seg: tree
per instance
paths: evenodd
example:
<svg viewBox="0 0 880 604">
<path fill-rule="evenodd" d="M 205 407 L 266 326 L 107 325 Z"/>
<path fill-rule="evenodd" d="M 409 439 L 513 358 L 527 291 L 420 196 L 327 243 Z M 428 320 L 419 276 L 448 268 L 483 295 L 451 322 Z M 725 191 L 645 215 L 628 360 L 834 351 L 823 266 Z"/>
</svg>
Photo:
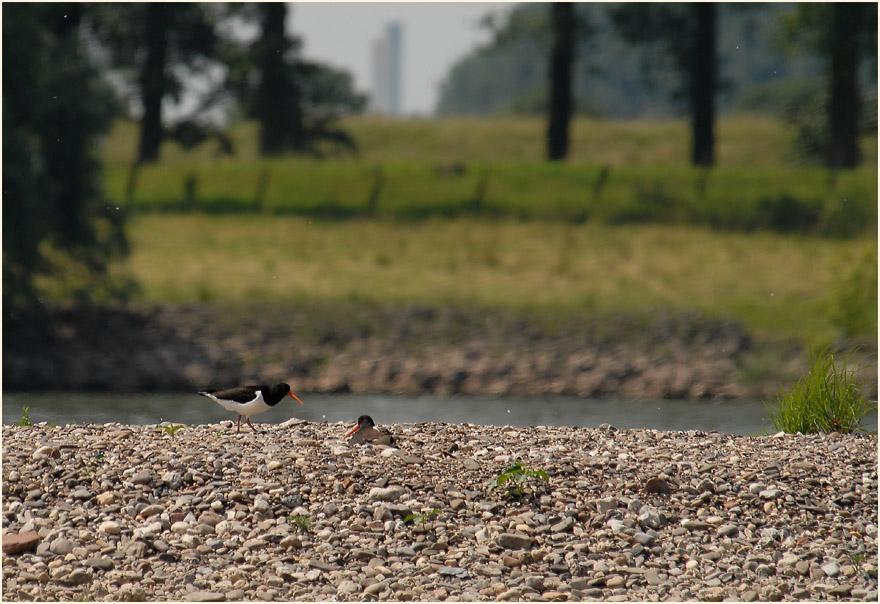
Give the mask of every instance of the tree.
<svg viewBox="0 0 880 604">
<path fill-rule="evenodd" d="M 186 2 L 176 3 L 148 2 L 144 3 L 97 3 L 88 5 L 88 17 L 95 37 L 108 52 L 110 65 L 126 77 L 139 102 L 141 114 L 141 127 L 137 163 L 149 163 L 157 161 L 161 144 L 165 134 L 162 115 L 162 102 L 169 99 L 179 100 L 184 89 L 186 80 L 195 72 L 204 72 L 209 64 L 217 64 L 219 40 L 215 30 L 216 23 L 226 9 L 207 4 Z"/>
<path fill-rule="evenodd" d="M 7 325 L 8 318 L 40 307 L 38 277 L 63 272 L 68 279 L 80 276 L 79 298 L 86 298 L 102 289 L 106 293 L 119 293 L 106 278 L 109 262 L 127 252 L 121 212 L 107 205 L 102 198 L 96 140 L 108 130 L 115 112 L 114 97 L 89 61 L 82 42 L 80 23 L 85 9 L 79 4 L 33 3 L 9 3 L 3 5 L 3 279 L 4 329 L 18 324 Z"/>
<path fill-rule="evenodd" d="M 851 168 L 857 166 L 861 158 L 858 139 L 861 130 L 862 104 L 859 82 L 859 72 L 866 60 L 874 58 L 872 82 L 876 82 L 877 7 L 876 3 L 800 3 L 794 11 L 782 16 L 780 36 L 783 45 L 791 52 L 804 49 L 817 54 L 825 60 L 827 77 L 826 126 L 822 128 L 820 150 L 827 166 L 833 168 Z"/>
<path fill-rule="evenodd" d="M 830 91 L 828 109 L 829 135 L 828 166 L 834 168 L 853 168 L 857 166 L 861 157 L 858 139 L 861 108 L 858 78 L 858 69 L 861 50 L 859 33 L 868 22 L 867 5 L 855 3 L 833 3 L 831 8 Z M 876 3 L 874 9 L 875 18 L 872 28 L 876 32 Z"/>
<path fill-rule="evenodd" d="M 260 23 L 259 37 L 249 45 L 241 45 L 228 54 L 226 62 L 230 67 L 226 85 L 244 109 L 245 114 L 258 120 L 260 124 L 259 144 L 261 155 L 277 155 L 288 151 L 323 156 L 324 142 L 354 153 L 356 146 L 352 138 L 333 124 L 343 115 L 361 111 L 366 103 L 366 96 L 355 92 L 350 74 L 316 63 L 303 60 L 298 55 L 300 40 L 286 33 L 287 6 L 283 3 L 249 4 L 241 16 Z"/>
<path fill-rule="evenodd" d="M 553 44 L 550 63 L 550 97 L 548 107 L 548 160 L 563 160 L 567 157 L 569 142 L 569 129 L 573 109 L 572 86 L 572 76 L 574 60 L 574 42 L 575 20 L 573 4 L 565 2 L 556 2 L 551 5 L 553 37 Z"/>
<path fill-rule="evenodd" d="M 645 4 L 624 4 L 613 10 L 615 22 L 622 36 L 632 43 L 646 46 L 649 52 L 646 65 L 650 65 L 665 54 L 680 73 L 679 93 L 686 96 L 691 117 L 692 137 L 691 162 L 698 166 L 712 166 L 714 162 L 714 135 L 715 107 L 718 85 L 717 62 L 717 5 L 713 3 L 651 3 Z"/>
<path fill-rule="evenodd" d="M 262 155 L 278 155 L 286 149 L 302 150 L 304 145 L 303 119 L 297 83 L 291 76 L 289 67 L 293 58 L 294 43 L 288 38 L 285 29 L 287 10 L 285 3 L 260 3 L 259 7 L 262 35 L 255 45 L 255 52 L 260 74 L 260 81 L 257 93 L 257 116 L 260 122 L 259 147 Z"/>
</svg>

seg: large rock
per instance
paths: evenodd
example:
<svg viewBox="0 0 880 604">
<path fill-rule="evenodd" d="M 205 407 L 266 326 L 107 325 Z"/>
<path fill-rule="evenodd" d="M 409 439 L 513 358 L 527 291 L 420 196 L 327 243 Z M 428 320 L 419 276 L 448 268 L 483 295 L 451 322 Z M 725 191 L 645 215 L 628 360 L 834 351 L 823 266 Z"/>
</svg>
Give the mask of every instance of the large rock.
<svg viewBox="0 0 880 604">
<path fill-rule="evenodd" d="M 503 533 L 497 537 L 496 542 L 502 548 L 515 550 L 520 549 L 528 549 L 531 545 L 531 538 L 527 535 L 519 533 Z"/>
<path fill-rule="evenodd" d="M 11 555 L 35 548 L 40 541 L 40 537 L 36 531 L 28 531 L 23 533 L 13 534 L 4 534 L 2 538 L 2 551 L 4 555 Z"/>
</svg>

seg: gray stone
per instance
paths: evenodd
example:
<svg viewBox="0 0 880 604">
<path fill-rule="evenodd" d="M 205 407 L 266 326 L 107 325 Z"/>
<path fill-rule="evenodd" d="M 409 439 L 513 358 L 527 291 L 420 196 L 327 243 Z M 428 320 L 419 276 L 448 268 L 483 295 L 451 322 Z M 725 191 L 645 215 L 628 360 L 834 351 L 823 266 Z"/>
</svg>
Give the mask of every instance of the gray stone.
<svg viewBox="0 0 880 604">
<path fill-rule="evenodd" d="M 85 488 L 79 488 L 74 491 L 71 495 L 74 499 L 81 500 L 88 500 L 93 497 L 93 493 Z"/>
<path fill-rule="evenodd" d="M 775 499 L 779 498 L 782 494 L 781 490 L 777 488 L 769 488 L 764 490 L 760 491 L 759 496 L 764 499 Z"/>
<path fill-rule="evenodd" d="M 503 533 L 497 537 L 496 541 L 499 546 L 506 549 L 518 550 L 519 549 L 528 549 L 531 545 L 531 538 L 527 535 L 519 533 Z"/>
<path fill-rule="evenodd" d="M 394 485 L 386 487 L 374 487 L 369 490 L 369 501 L 392 501 L 398 499 L 405 491 L 404 487 L 397 485 Z"/>
<path fill-rule="evenodd" d="M 826 593 L 833 596 L 844 597 L 849 596 L 852 590 L 853 590 L 853 586 L 848 584 L 841 584 L 841 585 L 833 587 Z"/>
<path fill-rule="evenodd" d="M 84 564 L 89 567 L 95 568 L 106 571 L 114 569 L 114 563 L 109 557 L 105 556 L 92 556 L 85 560 Z"/>
<path fill-rule="evenodd" d="M 449 576 L 464 579 L 468 578 L 468 574 L 467 569 L 459 567 L 446 566 L 444 565 L 439 568 L 437 572 L 442 576 Z"/>
<path fill-rule="evenodd" d="M 199 590 L 188 593 L 185 598 L 188 602 L 221 602 L 226 600 L 226 599 L 223 593 L 204 590 Z"/>
<path fill-rule="evenodd" d="M 133 484 L 148 484 L 152 479 L 152 473 L 148 470 L 142 470 L 137 472 L 133 475 L 131 480 Z"/>
<path fill-rule="evenodd" d="M 550 527 L 551 532 L 556 533 L 560 533 L 568 531 L 574 526 L 575 522 L 574 517 L 566 516 L 559 522 L 555 524 Z"/>
<path fill-rule="evenodd" d="M 84 569 L 75 569 L 68 575 L 66 581 L 70 584 L 75 585 L 79 585 L 87 583 L 92 581 L 92 574 L 88 571 Z"/>
<path fill-rule="evenodd" d="M 839 566 L 837 562 L 833 561 L 828 563 L 821 566 L 822 571 L 829 577 L 836 577 L 839 573 Z"/>
<path fill-rule="evenodd" d="M 62 537 L 56 537 L 50 544 L 49 549 L 51 553 L 58 555 L 65 555 L 72 552 L 75 544 L 69 539 Z"/>
<path fill-rule="evenodd" d="M 638 516 L 638 520 L 641 525 L 647 528 L 654 529 L 658 529 L 666 524 L 666 520 L 665 516 L 661 514 L 659 510 L 649 505 L 644 505 L 640 510 Z"/>
<path fill-rule="evenodd" d="M 595 504 L 599 513 L 604 514 L 612 510 L 617 508 L 618 504 L 617 498 L 613 497 L 608 497 L 604 498 L 595 500 Z"/>
<path fill-rule="evenodd" d="M 182 483 L 182 476 L 177 472 L 169 471 L 164 473 L 162 477 L 162 481 L 170 488 L 174 490 L 178 489 Z"/>
</svg>

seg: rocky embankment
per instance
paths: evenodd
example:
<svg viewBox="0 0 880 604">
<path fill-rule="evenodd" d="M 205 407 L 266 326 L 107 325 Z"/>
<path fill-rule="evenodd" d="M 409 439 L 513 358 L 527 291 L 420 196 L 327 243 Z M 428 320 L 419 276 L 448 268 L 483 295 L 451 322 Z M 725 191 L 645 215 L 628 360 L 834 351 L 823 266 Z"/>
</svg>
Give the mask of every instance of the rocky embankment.
<svg viewBox="0 0 880 604">
<path fill-rule="evenodd" d="M 772 396 L 779 385 L 798 378 L 806 368 L 807 354 L 796 347 L 784 347 L 765 353 L 752 374 L 764 372 L 763 381 L 741 371 L 744 355 L 755 355 L 749 335 L 736 322 L 711 320 L 694 313 L 584 318 L 517 315 L 447 307 L 386 309 L 354 303 L 336 308 L 301 306 L 225 310 L 204 305 L 160 306 L 137 312 L 107 309 L 56 310 L 46 320 L 51 336 L 14 335 L 14 323 L 5 326 L 3 365 L 4 387 L 9 390 L 56 389 L 120 391 L 189 391 L 210 386 L 286 381 L 300 392 L 371 392 L 510 395 L 561 394 L 587 397 L 693 398 L 702 397 Z"/>
<path fill-rule="evenodd" d="M 4 600 L 365 601 L 633 601 L 877 600 L 877 436 L 840 435 L 740 437 L 716 433 L 572 428 L 520 428 L 441 424 L 389 425 L 400 441 L 400 449 L 347 444 L 344 425 L 294 421 L 262 426 L 264 433 L 233 432 L 232 424 L 172 427 L 119 425 L 3 427 L 3 596 Z M 525 479 L 522 498 L 506 487 L 485 488 L 517 459 L 548 476 Z"/>
</svg>

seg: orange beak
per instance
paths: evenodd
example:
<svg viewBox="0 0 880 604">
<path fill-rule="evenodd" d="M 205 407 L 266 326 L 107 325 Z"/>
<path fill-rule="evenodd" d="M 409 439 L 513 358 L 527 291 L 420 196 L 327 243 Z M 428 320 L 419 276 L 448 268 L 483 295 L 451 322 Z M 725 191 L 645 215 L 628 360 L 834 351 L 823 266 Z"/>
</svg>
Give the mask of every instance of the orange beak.
<svg viewBox="0 0 880 604">
<path fill-rule="evenodd" d="M 345 438 L 348 438 L 356 432 L 360 427 L 359 423 L 353 427 L 347 434 L 346 432 Z"/>
<path fill-rule="evenodd" d="M 298 397 L 291 392 L 288 392 L 288 396 L 289 396 L 293 398 L 302 405 L 303 404 L 304 404 Z"/>
</svg>

